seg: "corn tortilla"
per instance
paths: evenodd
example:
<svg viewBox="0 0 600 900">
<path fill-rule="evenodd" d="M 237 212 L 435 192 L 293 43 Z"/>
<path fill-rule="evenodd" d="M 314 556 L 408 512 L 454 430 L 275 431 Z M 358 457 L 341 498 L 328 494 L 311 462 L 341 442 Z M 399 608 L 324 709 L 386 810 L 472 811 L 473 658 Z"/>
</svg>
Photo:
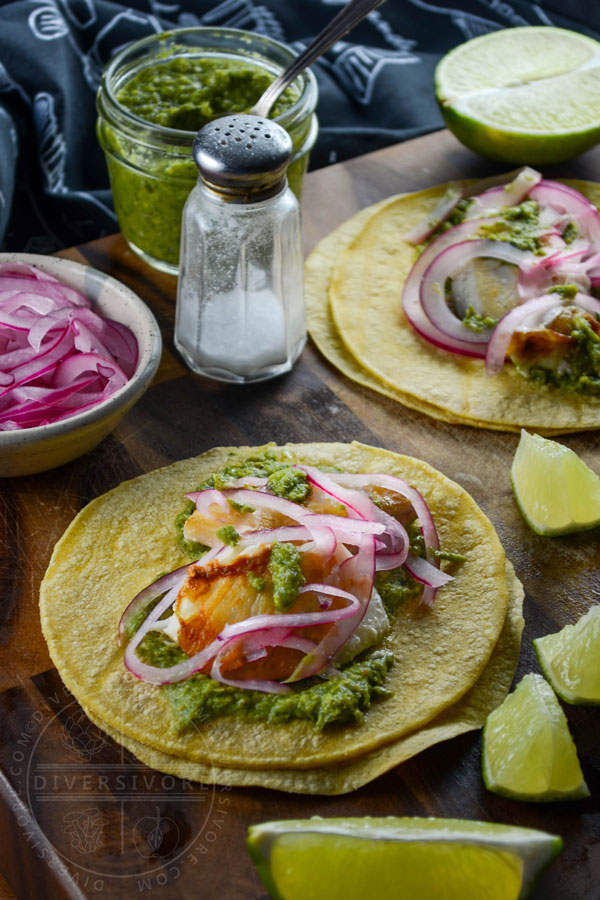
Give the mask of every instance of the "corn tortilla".
<svg viewBox="0 0 600 900">
<path fill-rule="evenodd" d="M 459 700 L 477 682 L 488 663 L 505 622 L 510 597 L 505 555 L 491 523 L 466 491 L 424 462 L 362 444 L 292 444 L 279 448 L 220 448 L 124 483 L 91 503 L 78 515 L 56 547 L 41 588 L 40 606 L 42 625 L 52 658 L 67 687 L 91 715 L 126 737 L 163 753 L 197 763 L 235 769 L 309 769 L 355 759 L 421 728 Z M 124 669 L 123 652 L 116 640 L 118 620 L 132 597 L 161 573 L 184 563 L 176 539 L 173 521 L 182 506 L 182 496 L 219 469 L 267 449 L 284 459 L 317 465 L 333 464 L 349 472 L 386 472 L 402 476 L 422 492 L 432 511 L 443 546 L 465 555 L 468 561 L 457 568 L 455 579 L 439 591 L 433 610 L 423 610 L 413 603 L 403 606 L 385 644 L 393 648 L 396 659 L 385 684 L 393 690 L 392 698 L 375 702 L 361 723 L 315 730 L 311 723 L 301 720 L 275 725 L 224 715 L 180 734 L 175 732 L 169 704 L 160 688 L 140 682 Z"/>
<path fill-rule="evenodd" d="M 401 306 L 402 286 L 416 257 L 414 248 L 402 241 L 402 236 L 432 210 L 447 185 L 392 198 L 358 213 L 321 242 L 306 261 L 306 289 L 309 330 L 314 341 L 326 357 L 352 379 L 427 415 L 449 422 L 499 430 L 519 431 L 522 426 L 548 436 L 600 427 L 600 399 L 531 383 L 508 364 L 500 374 L 488 379 L 482 361 L 464 358 L 435 348 L 417 335 L 405 318 Z M 588 182 L 568 181 L 599 207 L 600 185 Z"/>
<path fill-rule="evenodd" d="M 260 787 L 305 794 L 338 795 L 357 789 L 385 772 L 435 744 L 483 726 L 486 718 L 504 699 L 510 688 L 518 658 L 523 624 L 522 612 L 523 590 L 511 565 L 507 560 L 507 577 L 510 599 L 509 608 L 498 642 L 486 667 L 475 685 L 456 703 L 423 727 L 346 763 L 301 770 L 287 769 L 236 769 L 196 763 L 168 754 L 128 737 L 105 723 L 86 710 L 87 715 L 117 742 L 133 753 L 141 761 L 152 768 L 190 781 L 240 787 Z"/>
</svg>

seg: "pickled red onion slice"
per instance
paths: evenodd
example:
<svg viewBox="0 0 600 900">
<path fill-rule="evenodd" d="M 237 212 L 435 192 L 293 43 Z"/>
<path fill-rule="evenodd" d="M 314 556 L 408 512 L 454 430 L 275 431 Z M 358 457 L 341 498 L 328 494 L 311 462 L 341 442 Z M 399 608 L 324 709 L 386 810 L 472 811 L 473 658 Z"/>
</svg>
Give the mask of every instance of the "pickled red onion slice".
<svg viewBox="0 0 600 900">
<path fill-rule="evenodd" d="M 430 322 L 446 336 L 478 345 L 486 344 L 485 335 L 468 330 L 460 319 L 451 310 L 446 300 L 445 291 L 446 280 L 467 263 L 478 258 L 492 258 L 504 261 L 520 267 L 530 268 L 535 261 L 533 254 L 518 249 L 510 244 L 486 239 L 475 239 L 452 245 L 441 252 L 428 267 L 423 276 L 420 287 L 420 295 L 421 305 Z M 487 329 L 489 335 L 492 329 Z"/>
<path fill-rule="evenodd" d="M 92 311 L 89 300 L 78 291 L 60 282 L 54 277 L 23 262 L 0 264 L 0 430 L 36 427 L 69 417 L 106 399 L 123 387 L 135 371 L 138 355 L 137 341 L 129 329 L 120 323 L 103 318 Z M 37 394 L 23 393 L 23 386 L 39 389 Z"/>
<path fill-rule="evenodd" d="M 347 617 L 340 616 L 339 620 L 320 642 L 310 655 L 305 656 L 288 679 L 288 682 L 294 682 L 320 672 L 352 636 L 364 617 L 372 594 L 375 571 L 375 536 L 365 534 L 361 538 L 356 554 L 343 561 L 328 577 L 332 580 L 336 578 L 352 590 L 353 601 L 359 606 Z M 331 610 L 326 610 L 322 615 L 332 616 Z M 327 593 L 322 589 L 328 586 L 323 585 L 320 592 Z"/>
<path fill-rule="evenodd" d="M 496 327 L 489 342 L 486 358 L 486 373 L 491 376 L 497 374 L 503 367 L 510 342 L 514 333 L 529 317 L 546 312 L 550 309 L 561 306 L 560 298 L 555 294 L 546 294 L 529 301 L 513 309 L 502 318 Z M 579 293 L 570 301 L 571 305 L 579 306 L 587 311 L 600 315 L 600 301 L 592 297 Z"/>
<path fill-rule="evenodd" d="M 451 183 L 446 192 L 439 201 L 435 208 L 420 222 L 409 232 L 403 236 L 403 240 L 413 246 L 417 246 L 425 241 L 442 223 L 446 221 L 456 207 L 458 203 L 464 196 L 463 187 Z"/>
<path fill-rule="evenodd" d="M 425 313 L 421 304 L 420 289 L 423 276 L 430 265 L 442 251 L 465 240 L 482 226 L 480 220 L 473 220 L 463 222 L 439 236 L 427 247 L 415 262 L 405 282 L 402 293 L 402 306 L 404 314 L 414 329 L 425 339 L 436 346 L 462 355 L 484 359 L 486 346 L 485 342 L 475 343 L 471 340 L 451 338 L 431 322 Z M 487 220 L 490 225 L 499 219 L 492 218 Z"/>
</svg>

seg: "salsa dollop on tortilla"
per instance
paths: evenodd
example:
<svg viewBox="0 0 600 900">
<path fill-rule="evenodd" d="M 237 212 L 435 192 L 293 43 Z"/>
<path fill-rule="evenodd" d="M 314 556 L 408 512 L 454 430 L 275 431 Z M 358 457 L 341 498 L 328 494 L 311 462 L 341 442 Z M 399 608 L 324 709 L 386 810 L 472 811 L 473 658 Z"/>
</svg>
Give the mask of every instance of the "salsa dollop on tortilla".
<svg viewBox="0 0 600 900">
<path fill-rule="evenodd" d="M 80 513 L 56 547 L 41 589 L 42 624 L 52 657 L 64 681 L 93 720 L 144 759 L 159 768 L 218 783 L 252 783 L 292 790 L 335 792 L 352 789 L 431 742 L 479 725 L 508 689 L 519 649 L 521 592 L 491 524 L 463 489 L 423 462 L 359 444 L 308 444 L 257 448 L 221 448 L 127 482 L 94 501 Z M 140 616 L 132 600 L 182 566 L 189 589 L 195 566 L 190 566 L 190 538 L 207 537 L 197 506 L 213 515 L 218 511 L 200 495 L 220 490 L 229 501 L 222 513 L 229 521 L 218 529 L 227 553 L 252 546 L 256 529 L 248 530 L 250 498 L 257 508 L 269 491 L 255 481 L 253 488 L 214 486 L 216 476 L 256 467 L 262 482 L 265 465 L 278 474 L 270 484 L 285 492 L 310 484 L 312 503 L 323 502 L 321 484 L 369 475 L 364 484 L 374 483 L 377 475 L 399 479 L 424 498 L 438 533 L 447 572 L 429 563 L 444 582 L 431 606 L 421 601 L 428 586 L 408 578 L 380 580 L 381 589 L 364 596 L 364 622 L 373 595 L 385 596 L 385 628 L 374 621 L 350 654 L 336 624 L 350 620 L 344 611 L 360 602 L 360 584 L 350 602 L 350 580 L 326 597 L 327 583 L 296 585 L 296 597 L 280 597 L 284 613 L 272 608 L 275 576 L 266 565 L 249 580 L 248 570 L 236 573 L 235 592 L 223 581 L 224 595 L 211 588 L 210 614 L 201 624 L 220 631 L 199 641 L 196 631 L 183 656 L 138 655 L 131 672 L 123 662 L 132 639 L 116 637 L 121 619 L 124 633 L 137 616 L 132 634 L 139 634 L 153 615 Z M 236 642 L 207 656 L 209 672 L 197 657 L 227 629 L 259 635 L 253 616 L 295 616 L 323 614 L 323 625 L 297 628 L 295 654 L 272 655 L 270 648 L 287 651 L 286 635 L 256 641 L 251 653 L 238 654 Z M 398 552 L 378 530 L 338 510 L 338 552 L 357 567 L 361 541 L 351 529 L 363 529 L 382 556 Z M 215 707 L 197 707 L 184 688 L 195 680 L 212 685 L 209 693 L 221 696 Z M 420 576 L 428 548 L 417 540 L 422 522 L 412 516 L 411 554 L 422 563 L 412 563 Z M 191 676 L 161 685 L 161 677 L 141 678 L 145 667 L 156 674 L 178 665 L 190 668 Z M 322 527 L 332 512 L 313 511 L 303 525 L 273 523 L 277 529 Z M 320 656 L 323 640 L 336 649 L 322 668 L 310 666 Z M 298 533 L 292 546 L 314 545 L 320 536 L 314 532 L 308 536 Z M 183 615 L 168 641 L 180 652 Z M 221 607 L 239 612 L 221 625 Z M 182 498 L 190 493 L 195 509 L 182 511 Z M 382 508 L 390 495 L 380 494 L 382 521 L 391 527 Z M 268 692 L 260 681 L 273 681 L 278 687 Z M 217 544 L 203 553 L 218 558 Z M 297 700 L 312 691 L 318 700 Z M 192 600 L 186 587 L 179 602 Z M 307 516 L 307 496 L 298 506 Z M 252 682 L 248 690 L 239 684 L 246 678 Z M 155 620 L 168 623 L 171 612 Z M 280 679 L 272 666 L 283 666 Z M 338 678 L 339 696 L 332 698 Z"/>
</svg>

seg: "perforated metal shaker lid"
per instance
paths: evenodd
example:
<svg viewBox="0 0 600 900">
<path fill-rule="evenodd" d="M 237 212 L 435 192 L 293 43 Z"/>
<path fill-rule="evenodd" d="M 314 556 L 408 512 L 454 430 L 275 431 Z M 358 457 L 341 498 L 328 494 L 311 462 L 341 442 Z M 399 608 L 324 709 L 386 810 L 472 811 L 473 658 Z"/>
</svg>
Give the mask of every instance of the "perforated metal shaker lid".
<svg viewBox="0 0 600 900">
<path fill-rule="evenodd" d="M 209 187 L 233 202 L 254 202 L 275 195 L 280 189 L 292 152 L 292 141 L 285 129 L 269 119 L 248 114 L 236 114 L 217 119 L 201 127 L 194 140 L 193 153 L 201 178 Z"/>
</svg>

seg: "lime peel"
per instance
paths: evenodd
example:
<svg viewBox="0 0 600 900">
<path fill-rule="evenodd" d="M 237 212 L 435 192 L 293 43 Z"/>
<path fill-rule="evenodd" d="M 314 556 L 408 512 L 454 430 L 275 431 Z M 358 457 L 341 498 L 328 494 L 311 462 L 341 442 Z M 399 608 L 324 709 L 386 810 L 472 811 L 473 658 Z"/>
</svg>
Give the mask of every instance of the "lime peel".
<svg viewBox="0 0 600 900">
<path fill-rule="evenodd" d="M 536 639 L 533 643 L 542 671 L 559 697 L 569 704 L 592 705 L 600 705 L 600 606 L 593 607 L 573 625 L 566 625 L 561 631 Z"/>
<path fill-rule="evenodd" d="M 600 44 L 590 37 L 564 29 L 545 26 L 529 26 L 499 30 L 467 41 L 446 54 L 437 66 L 435 77 L 437 98 L 448 127 L 459 140 L 476 152 L 501 162 L 540 165 L 563 161 L 588 149 L 600 140 Z"/>
<path fill-rule="evenodd" d="M 543 870 L 561 850 L 561 838 L 540 831 L 485 822 L 432 818 L 315 818 L 269 822 L 249 828 L 248 850 L 274 900 L 304 900 L 309 897 L 326 896 L 330 900 L 362 900 L 366 896 L 378 895 L 378 900 L 392 900 L 401 894 L 404 900 L 422 900 L 423 896 L 478 900 L 484 890 L 487 900 L 521 900 L 530 894 Z"/>
<path fill-rule="evenodd" d="M 600 525 L 600 477 L 595 473 L 569 448 L 555 441 L 521 430 L 521 438 L 511 467 L 511 481 L 516 502 L 528 525 L 538 534 L 549 536 L 592 529 Z"/>
<path fill-rule="evenodd" d="M 482 772 L 485 786 L 493 792 L 516 799 L 534 801 L 570 800 L 589 796 L 565 716 L 551 688 L 541 675 L 529 673 L 496 710 L 489 715 L 483 730 L 482 751 Z"/>
</svg>

